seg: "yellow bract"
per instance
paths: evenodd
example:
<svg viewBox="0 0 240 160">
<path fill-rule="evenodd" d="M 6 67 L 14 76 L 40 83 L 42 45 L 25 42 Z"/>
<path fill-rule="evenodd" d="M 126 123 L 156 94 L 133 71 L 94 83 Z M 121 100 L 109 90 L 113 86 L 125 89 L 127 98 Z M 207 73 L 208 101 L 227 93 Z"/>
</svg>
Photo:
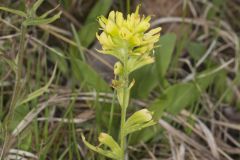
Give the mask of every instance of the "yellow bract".
<svg viewBox="0 0 240 160">
<path fill-rule="evenodd" d="M 152 118 L 153 112 L 152 114 L 149 110 L 145 109 L 141 109 L 143 110 L 140 110 L 136 112 L 131 116 L 128 118 L 124 126 L 125 130 L 125 134 L 127 135 L 128 134 L 144 128 L 154 125 L 156 123 L 153 120 L 153 116 Z"/>
<path fill-rule="evenodd" d="M 149 22 L 151 18 L 150 16 L 146 17 L 139 15 L 139 5 L 134 13 L 130 14 L 124 20 L 123 13 L 116 11 L 111 11 L 108 17 L 100 16 L 98 20 L 102 31 L 100 35 L 97 34 L 97 38 L 102 46 L 102 48 L 99 52 L 112 55 L 119 59 L 122 63 L 124 61 L 124 57 L 128 56 L 129 59 L 132 56 L 140 56 L 144 55 L 144 57 L 149 56 L 150 52 L 154 47 L 154 44 L 159 40 L 161 27 L 149 30 L 150 26 Z"/>
</svg>

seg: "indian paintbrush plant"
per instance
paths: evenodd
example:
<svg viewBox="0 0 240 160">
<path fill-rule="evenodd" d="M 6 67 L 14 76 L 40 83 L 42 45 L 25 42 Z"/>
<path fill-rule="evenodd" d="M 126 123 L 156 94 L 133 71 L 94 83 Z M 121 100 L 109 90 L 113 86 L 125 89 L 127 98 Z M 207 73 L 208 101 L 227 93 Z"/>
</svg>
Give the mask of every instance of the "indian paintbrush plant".
<svg viewBox="0 0 240 160">
<path fill-rule="evenodd" d="M 108 17 L 100 16 L 98 19 L 101 29 L 101 34 L 96 33 L 96 36 L 102 46 L 102 50 L 99 50 L 100 53 L 112 55 L 118 59 L 114 66 L 114 70 L 115 78 L 112 82 L 112 87 L 116 90 L 117 96 L 118 101 L 121 107 L 121 121 L 119 137 L 119 143 L 114 140 L 110 135 L 105 133 L 101 133 L 98 139 L 100 144 L 97 146 L 92 145 L 86 141 L 84 136 L 82 134 L 82 138 L 86 146 L 92 150 L 109 158 L 119 160 L 125 160 L 126 144 L 126 137 L 130 134 L 134 132 L 150 126 L 154 125 L 155 123 L 152 117 L 152 113 L 146 109 L 142 109 L 136 112 L 127 119 L 126 118 L 127 109 L 129 104 L 130 94 L 131 87 L 135 84 L 133 79 L 130 83 L 129 77 L 130 73 L 146 65 L 154 62 L 154 58 L 152 56 L 155 43 L 159 40 L 161 27 L 149 30 L 151 16 L 145 17 L 139 15 L 139 5 L 135 12 L 131 14 L 127 15 L 126 19 L 124 18 L 123 13 L 116 11 L 111 11 Z"/>
</svg>

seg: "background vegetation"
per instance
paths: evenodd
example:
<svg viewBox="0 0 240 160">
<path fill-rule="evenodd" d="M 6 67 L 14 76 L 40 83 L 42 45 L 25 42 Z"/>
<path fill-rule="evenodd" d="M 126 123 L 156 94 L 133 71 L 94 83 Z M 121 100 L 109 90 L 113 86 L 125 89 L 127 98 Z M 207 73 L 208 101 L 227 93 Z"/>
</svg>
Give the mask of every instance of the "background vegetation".
<svg viewBox="0 0 240 160">
<path fill-rule="evenodd" d="M 20 33 L 20 27 L 23 19 L 16 15 L 0 11 L 0 116 L 1 120 L 0 141 L 1 150 L 3 149 L 7 137 L 13 132 L 11 148 L 7 157 L 1 157 L 7 159 L 76 160 L 103 160 L 104 158 L 88 150 L 83 144 L 80 133 L 85 133 L 87 139 L 94 144 L 97 137 L 101 131 L 107 131 L 109 127 L 112 134 L 117 138 L 120 115 L 119 107 L 114 102 L 114 94 L 110 86 L 113 75 L 112 66 L 115 60 L 111 57 L 97 53 L 96 49 L 100 47 L 94 35 L 99 29 L 96 19 L 99 15 L 107 15 L 110 10 L 118 10 L 127 13 L 134 10 L 137 4 L 142 3 L 141 13 L 153 16 L 152 27 L 161 26 L 163 30 L 161 38 L 155 51 L 156 63 L 147 66 L 135 72 L 131 75 L 137 81 L 132 91 L 132 99 L 129 109 L 131 113 L 145 106 L 153 111 L 158 125 L 136 133 L 129 138 L 129 160 L 145 159 L 154 160 L 160 159 L 185 160 L 240 160 L 240 96 L 239 85 L 240 81 L 239 62 L 240 0 L 144 0 L 140 1 L 120 0 L 48 0 L 38 10 L 39 15 L 58 6 L 57 10 L 62 11 L 61 18 L 51 24 L 29 27 L 25 37 L 27 41 L 24 52 L 22 72 L 24 76 L 21 82 L 24 86 L 18 100 L 21 104 L 14 109 L 14 117 L 6 122 L 5 118 L 9 111 L 15 78 L 16 63 L 15 59 L 19 49 Z M 0 6 L 7 7 L 24 11 L 26 2 L 30 2 L 34 0 L 6 0 L 0 2 Z M 6 132 L 4 128 L 7 122 L 10 132 Z M 110 120 L 110 112 L 115 116 Z"/>
</svg>

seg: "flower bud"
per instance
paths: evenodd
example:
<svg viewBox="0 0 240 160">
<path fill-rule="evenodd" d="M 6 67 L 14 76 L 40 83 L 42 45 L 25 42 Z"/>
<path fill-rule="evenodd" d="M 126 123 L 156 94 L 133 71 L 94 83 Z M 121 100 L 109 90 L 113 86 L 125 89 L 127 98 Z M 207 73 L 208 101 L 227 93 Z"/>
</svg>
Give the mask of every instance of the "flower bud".
<svg viewBox="0 0 240 160">
<path fill-rule="evenodd" d="M 114 74 L 117 75 L 121 75 L 123 71 L 123 67 L 121 63 L 122 62 L 116 62 L 114 66 Z"/>
</svg>

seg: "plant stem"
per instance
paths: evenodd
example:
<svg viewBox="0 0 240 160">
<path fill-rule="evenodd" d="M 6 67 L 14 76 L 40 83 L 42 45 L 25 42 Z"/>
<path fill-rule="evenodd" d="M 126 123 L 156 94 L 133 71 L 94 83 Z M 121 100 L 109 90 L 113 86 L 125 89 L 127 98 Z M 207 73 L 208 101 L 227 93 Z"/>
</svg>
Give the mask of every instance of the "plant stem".
<svg viewBox="0 0 240 160">
<path fill-rule="evenodd" d="M 113 119 L 114 110 L 115 104 L 116 94 L 116 90 L 114 90 L 113 97 L 112 96 L 112 101 L 110 113 L 110 117 L 108 127 L 108 134 L 111 134 Z"/>
<path fill-rule="evenodd" d="M 130 12 L 130 7 L 131 3 L 130 0 L 127 0 L 127 14 L 131 13 Z"/>
<path fill-rule="evenodd" d="M 13 92 L 12 98 L 10 103 L 9 110 L 4 120 L 4 124 L 6 132 L 6 136 L 3 149 L 2 150 L 1 158 L 5 156 L 8 152 L 11 147 L 14 144 L 15 138 L 14 136 L 13 138 L 9 130 L 9 127 L 14 115 L 14 110 L 16 106 L 19 95 L 21 93 L 21 89 L 24 87 L 21 85 L 22 71 L 23 62 L 24 52 L 25 42 L 25 38 L 27 31 L 27 27 L 23 25 L 21 27 L 21 35 L 20 39 L 19 50 L 17 56 L 17 62 L 16 75 L 16 79 Z"/>
<path fill-rule="evenodd" d="M 123 103 L 122 103 L 123 105 L 121 109 L 121 126 L 120 130 L 121 128 L 120 135 L 120 145 L 122 153 L 122 160 L 124 160 L 125 156 L 126 140 L 124 128 L 126 118 L 126 114 L 129 101 L 129 95 L 128 82 L 129 76 L 128 78 L 129 74 L 128 76 L 127 66 L 128 56 L 125 56 L 123 72 L 123 83 L 124 81 L 123 89 Z"/>
<path fill-rule="evenodd" d="M 22 25 L 21 28 L 21 32 L 20 45 L 18 55 L 17 54 L 18 58 L 17 65 L 16 80 L 15 84 L 12 98 L 9 109 L 9 113 L 6 117 L 7 122 L 11 117 L 13 113 L 14 109 L 16 105 L 19 94 L 20 93 L 22 88 L 24 88 L 21 85 L 22 72 L 23 60 L 24 54 L 25 38 L 27 32 L 27 28 L 26 27 Z"/>
<path fill-rule="evenodd" d="M 124 127 L 126 116 L 126 109 L 122 109 L 121 114 L 121 130 L 120 135 L 121 145 L 120 143 L 121 147 L 122 155 L 122 160 L 124 160 L 125 154 L 125 144 L 126 140 L 124 131 Z"/>
</svg>

